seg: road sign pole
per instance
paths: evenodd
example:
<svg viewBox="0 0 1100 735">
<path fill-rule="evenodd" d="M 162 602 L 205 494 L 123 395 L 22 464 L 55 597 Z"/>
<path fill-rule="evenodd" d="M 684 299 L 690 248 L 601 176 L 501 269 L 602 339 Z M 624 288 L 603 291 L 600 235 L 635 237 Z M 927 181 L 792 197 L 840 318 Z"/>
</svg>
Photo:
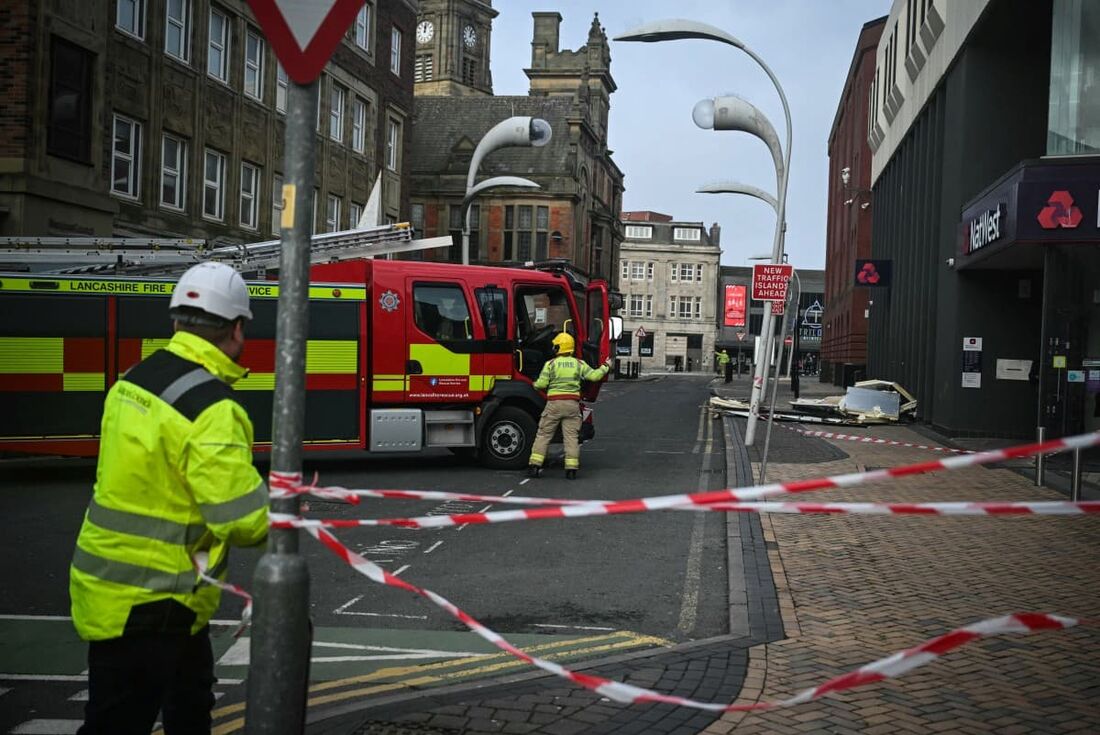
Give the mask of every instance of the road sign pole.
<svg viewBox="0 0 1100 735">
<path fill-rule="evenodd" d="M 795 321 L 797 321 L 798 304 L 801 298 L 801 287 L 797 272 L 792 269 L 792 275 L 797 289 L 794 293 L 794 298 L 791 303 L 794 309 L 785 309 L 785 313 L 783 318 L 779 343 L 779 358 L 776 363 L 767 424 L 765 435 L 765 442 L 761 461 L 760 474 L 758 481 L 761 485 L 765 482 L 769 449 L 775 410 L 777 389 L 782 366 L 782 356 L 786 338 L 787 328 L 793 311 Z M 792 292 L 788 281 L 787 297 L 791 298 Z M 793 344 L 789 360 L 793 360 Z"/>
<path fill-rule="evenodd" d="M 310 242 L 314 204 L 315 136 L 319 84 L 315 81 L 305 85 L 292 81 L 288 90 L 282 221 L 281 226 L 282 246 L 279 280 L 273 425 L 272 472 L 300 473 L 305 413 L 305 361 L 308 326 L 308 291 Z M 304 731 L 311 638 L 309 611 L 309 574 L 305 559 L 298 552 L 298 529 L 271 529 L 267 550 L 256 568 L 253 584 L 255 605 L 250 652 L 250 668 L 247 685 L 246 733 L 295 735 Z M 272 500 L 272 512 L 299 515 L 300 497 Z"/>
</svg>

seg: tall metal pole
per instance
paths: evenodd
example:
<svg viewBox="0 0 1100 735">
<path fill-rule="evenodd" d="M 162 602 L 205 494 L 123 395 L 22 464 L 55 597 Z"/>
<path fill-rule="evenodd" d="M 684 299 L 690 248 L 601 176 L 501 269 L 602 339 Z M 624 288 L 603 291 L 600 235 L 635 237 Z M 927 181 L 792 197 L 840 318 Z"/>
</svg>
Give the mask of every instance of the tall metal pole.
<svg viewBox="0 0 1100 735">
<path fill-rule="evenodd" d="M 308 325 L 308 287 L 315 170 L 315 125 L 318 101 L 318 82 L 305 85 L 291 82 L 288 93 L 282 224 L 282 246 L 279 281 L 273 423 L 272 472 L 300 473 L 305 413 L 305 362 Z M 267 549 L 256 568 L 253 584 L 255 604 L 250 651 L 250 670 L 247 684 L 246 733 L 291 735 L 304 732 L 311 639 L 309 611 L 309 574 L 305 559 L 298 554 L 299 532 L 293 529 L 271 529 Z M 300 508 L 299 497 L 272 500 L 272 512 L 298 515 Z"/>
<path fill-rule="evenodd" d="M 768 420 L 765 435 L 765 441 L 758 483 L 765 483 L 769 449 L 775 410 L 778 382 L 782 364 L 781 358 L 791 312 L 789 308 L 785 314 L 782 325 L 780 337 L 780 358 L 776 363 L 774 379 L 772 385 Z M 795 282 L 796 289 L 793 301 L 795 320 L 797 322 L 797 312 L 801 296 L 801 286 L 797 271 L 792 268 L 792 277 Z"/>
</svg>

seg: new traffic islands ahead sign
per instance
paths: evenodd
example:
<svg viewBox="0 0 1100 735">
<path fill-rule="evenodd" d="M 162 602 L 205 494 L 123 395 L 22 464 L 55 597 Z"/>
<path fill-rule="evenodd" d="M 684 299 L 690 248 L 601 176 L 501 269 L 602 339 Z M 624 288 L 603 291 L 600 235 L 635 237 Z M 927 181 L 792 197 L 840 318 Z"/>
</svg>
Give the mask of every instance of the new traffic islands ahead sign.
<svg viewBox="0 0 1100 735">
<path fill-rule="evenodd" d="M 785 302 L 787 295 L 787 287 L 793 271 L 793 266 L 789 264 L 778 264 L 758 263 L 753 265 L 752 292 L 752 299 L 759 301 L 772 301 Z"/>
<path fill-rule="evenodd" d="M 299 84 L 309 84 L 318 77 L 364 3 L 364 0 L 247 0 L 275 53 L 289 77 Z"/>
</svg>

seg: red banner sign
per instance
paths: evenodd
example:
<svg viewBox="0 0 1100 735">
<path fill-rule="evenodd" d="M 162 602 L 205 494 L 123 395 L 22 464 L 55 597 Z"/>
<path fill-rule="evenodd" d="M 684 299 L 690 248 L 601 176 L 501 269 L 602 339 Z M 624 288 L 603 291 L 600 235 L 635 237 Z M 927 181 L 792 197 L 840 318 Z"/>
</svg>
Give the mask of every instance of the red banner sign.
<svg viewBox="0 0 1100 735">
<path fill-rule="evenodd" d="M 792 275 L 793 266 L 789 264 L 758 263 L 753 265 L 752 298 L 759 301 L 775 301 L 782 302 L 786 301 L 788 283 Z"/>
<path fill-rule="evenodd" d="M 724 327 L 742 327 L 746 325 L 747 287 L 743 285 L 725 285 Z"/>
</svg>

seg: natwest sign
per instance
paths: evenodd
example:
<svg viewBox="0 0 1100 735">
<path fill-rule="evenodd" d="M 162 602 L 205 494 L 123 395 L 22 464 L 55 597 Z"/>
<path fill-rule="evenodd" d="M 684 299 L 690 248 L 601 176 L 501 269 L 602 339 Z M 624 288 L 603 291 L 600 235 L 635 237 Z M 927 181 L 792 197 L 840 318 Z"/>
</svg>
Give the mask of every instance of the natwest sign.
<svg viewBox="0 0 1100 735">
<path fill-rule="evenodd" d="M 782 302 L 786 300 L 788 284 L 793 272 L 793 266 L 789 264 L 782 264 L 758 263 L 753 265 L 752 292 L 752 299 L 760 301 L 777 301 Z"/>
<path fill-rule="evenodd" d="M 998 203 L 995 209 L 983 211 L 969 222 L 966 234 L 966 253 L 972 253 L 988 245 L 1001 239 L 1002 235 L 1001 222 L 1007 207 L 1002 203 Z"/>
</svg>

